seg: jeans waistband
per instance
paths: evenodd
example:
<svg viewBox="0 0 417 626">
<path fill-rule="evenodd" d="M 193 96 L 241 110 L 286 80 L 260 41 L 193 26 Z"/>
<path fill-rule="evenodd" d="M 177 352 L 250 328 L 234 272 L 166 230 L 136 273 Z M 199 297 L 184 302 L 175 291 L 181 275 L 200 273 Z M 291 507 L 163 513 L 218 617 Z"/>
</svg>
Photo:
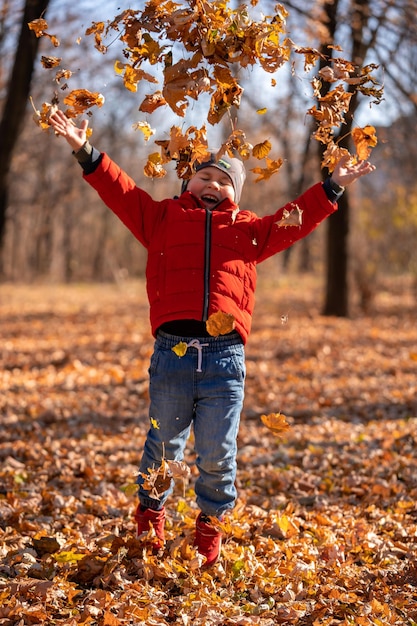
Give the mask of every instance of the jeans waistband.
<svg viewBox="0 0 417 626">
<path fill-rule="evenodd" d="M 156 342 L 160 348 L 171 349 L 180 342 L 190 343 L 196 341 L 200 343 L 204 348 L 204 351 L 210 352 L 214 352 L 234 346 L 243 344 L 242 338 L 236 330 L 229 334 L 216 337 L 193 337 L 181 336 L 169 334 L 163 331 L 159 330 L 156 337 Z"/>
</svg>

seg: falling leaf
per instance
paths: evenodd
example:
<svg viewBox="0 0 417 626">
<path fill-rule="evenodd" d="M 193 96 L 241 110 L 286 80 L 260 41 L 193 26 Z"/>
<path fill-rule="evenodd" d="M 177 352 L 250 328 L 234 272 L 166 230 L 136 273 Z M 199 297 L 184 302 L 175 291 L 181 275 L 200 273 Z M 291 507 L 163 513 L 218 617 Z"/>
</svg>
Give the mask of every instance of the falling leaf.
<svg viewBox="0 0 417 626">
<path fill-rule="evenodd" d="M 161 158 L 158 153 L 153 153 L 148 156 L 148 160 L 144 168 L 144 173 L 146 177 L 153 178 L 163 178 L 166 174 L 166 170 L 162 167 Z"/>
<path fill-rule="evenodd" d="M 61 63 L 61 58 L 49 56 L 48 57 L 44 56 L 41 57 L 41 62 L 42 66 L 46 69 L 49 69 L 53 68 L 57 66 Z"/>
<path fill-rule="evenodd" d="M 188 465 L 182 461 L 166 460 L 169 467 L 171 475 L 175 479 L 179 478 L 186 479 L 190 477 L 191 471 Z"/>
<path fill-rule="evenodd" d="M 329 173 L 333 172 L 336 165 L 342 157 L 349 155 L 349 151 L 344 148 L 340 148 L 337 144 L 330 140 L 324 152 L 322 162 L 320 166 L 328 168 Z"/>
<path fill-rule="evenodd" d="M 265 160 L 266 164 L 266 168 L 256 167 L 251 170 L 254 174 L 258 174 L 258 178 L 254 182 L 259 182 L 268 179 L 279 170 L 283 163 L 283 159 L 272 160 L 267 157 Z"/>
<path fill-rule="evenodd" d="M 264 159 L 268 155 L 271 150 L 272 146 L 270 142 L 267 140 L 260 144 L 256 144 L 253 148 L 253 156 L 258 159 Z"/>
<path fill-rule="evenodd" d="M 235 319 L 233 315 L 219 310 L 215 313 L 211 314 L 206 322 L 206 327 L 207 331 L 210 335 L 215 337 L 229 333 L 233 331 L 235 327 Z"/>
<path fill-rule="evenodd" d="M 168 462 L 164 459 L 162 459 L 161 465 L 155 469 L 149 468 L 147 472 L 141 474 L 144 479 L 142 486 L 143 489 L 149 492 L 149 496 L 156 499 L 160 499 L 161 495 L 170 487 L 173 477 Z"/>
<path fill-rule="evenodd" d="M 354 128 L 351 133 L 356 149 L 357 155 L 359 160 L 367 160 L 371 152 L 372 148 L 377 145 L 377 141 L 376 132 L 374 127 L 369 125 L 362 128 Z"/>
<path fill-rule="evenodd" d="M 290 429 L 290 426 L 286 420 L 286 416 L 281 413 L 271 413 L 267 415 L 261 415 L 261 420 L 264 425 L 270 430 L 276 434 L 282 434 L 286 432 Z"/>
<path fill-rule="evenodd" d="M 60 45 L 59 41 L 55 35 L 51 35 L 46 32 L 48 25 L 45 19 L 41 18 L 32 21 L 27 24 L 30 30 L 34 31 L 37 38 L 44 37 L 49 38 L 54 47 L 58 47 Z"/>
<path fill-rule="evenodd" d="M 104 96 L 97 92 L 91 92 L 85 89 L 78 89 L 70 92 L 64 99 L 64 104 L 68 105 L 71 108 L 65 112 L 68 117 L 75 117 L 84 112 L 88 109 L 94 106 L 101 107 L 104 103 Z"/>
<path fill-rule="evenodd" d="M 146 142 L 147 141 L 148 141 L 151 136 L 155 134 L 155 130 L 150 127 L 149 123 L 140 121 L 134 124 L 133 125 L 133 129 L 141 131 L 144 136 Z"/>
<path fill-rule="evenodd" d="M 158 420 L 152 417 L 150 417 L 150 421 L 152 428 L 157 429 L 159 429 L 160 428 Z"/>
<path fill-rule="evenodd" d="M 140 111 L 151 114 L 158 108 L 167 104 L 165 99 L 160 91 L 157 91 L 152 94 L 146 95 L 139 108 Z"/>
</svg>

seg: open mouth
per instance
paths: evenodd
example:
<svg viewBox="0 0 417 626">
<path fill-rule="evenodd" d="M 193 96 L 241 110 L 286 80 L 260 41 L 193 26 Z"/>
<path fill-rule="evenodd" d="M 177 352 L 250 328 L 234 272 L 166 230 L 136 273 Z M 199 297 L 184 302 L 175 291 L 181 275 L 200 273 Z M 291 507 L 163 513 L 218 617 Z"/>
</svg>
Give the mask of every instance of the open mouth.
<svg viewBox="0 0 417 626">
<path fill-rule="evenodd" d="M 203 195 L 201 199 L 206 205 L 213 206 L 219 202 L 219 199 L 216 197 L 212 195 Z"/>
</svg>

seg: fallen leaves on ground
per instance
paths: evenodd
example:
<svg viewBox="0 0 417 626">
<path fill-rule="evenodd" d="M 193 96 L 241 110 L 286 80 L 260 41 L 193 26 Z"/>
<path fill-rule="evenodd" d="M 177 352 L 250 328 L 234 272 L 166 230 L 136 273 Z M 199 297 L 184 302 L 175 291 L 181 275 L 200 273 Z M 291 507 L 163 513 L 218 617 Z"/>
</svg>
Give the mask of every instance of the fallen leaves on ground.
<svg viewBox="0 0 417 626">
<path fill-rule="evenodd" d="M 274 284 L 261 279 L 253 331 L 247 349 L 247 391 L 239 438 L 238 475 L 239 502 L 221 526 L 225 535 L 220 563 L 204 571 L 192 540 L 197 511 L 192 490 L 197 470 L 191 441 L 185 453 L 191 476 L 181 479 L 168 503 L 166 551 L 158 555 L 135 537 L 133 514 L 136 504 L 132 486 L 149 423 L 147 369 L 152 348 L 143 283 L 116 286 L 31 287 L 2 285 L 0 299 L 0 625 L 5 626 L 44 624 L 117 626 L 121 625 L 272 626 L 276 624 L 319 625 L 360 625 L 415 624 L 417 620 L 417 399 L 417 333 L 414 302 L 407 284 L 398 281 L 379 293 L 374 315 L 345 319 L 320 317 L 318 309 L 320 294 L 313 281 L 287 280 Z M 262 423 L 261 416 L 279 416 L 283 411 L 290 428 L 276 435 Z"/>
</svg>

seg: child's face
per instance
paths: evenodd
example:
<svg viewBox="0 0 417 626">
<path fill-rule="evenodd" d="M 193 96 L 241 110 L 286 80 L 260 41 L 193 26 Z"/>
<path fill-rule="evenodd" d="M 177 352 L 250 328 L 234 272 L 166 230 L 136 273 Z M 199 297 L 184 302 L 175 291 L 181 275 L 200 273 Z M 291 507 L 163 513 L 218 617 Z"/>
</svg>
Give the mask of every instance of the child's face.
<svg viewBox="0 0 417 626">
<path fill-rule="evenodd" d="M 187 186 L 187 190 L 194 194 L 198 198 L 200 199 L 206 208 L 211 208 L 227 197 L 233 202 L 235 197 L 234 187 L 231 180 L 228 175 L 215 167 L 208 166 L 196 172 L 190 180 Z"/>
</svg>

